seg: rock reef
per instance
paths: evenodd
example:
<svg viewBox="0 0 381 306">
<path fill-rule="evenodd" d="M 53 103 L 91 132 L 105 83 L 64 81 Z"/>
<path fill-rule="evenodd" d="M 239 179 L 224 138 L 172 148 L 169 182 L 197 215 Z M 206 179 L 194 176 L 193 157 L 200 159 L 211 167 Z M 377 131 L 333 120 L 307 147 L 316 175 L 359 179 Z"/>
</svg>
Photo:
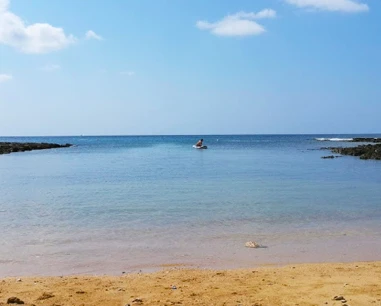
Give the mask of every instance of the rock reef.
<svg viewBox="0 0 381 306">
<path fill-rule="evenodd" d="M 353 138 L 353 139 L 349 141 L 352 142 L 360 142 L 377 143 L 381 143 L 381 138 Z"/>
<path fill-rule="evenodd" d="M 62 144 L 46 143 L 28 143 L 8 142 L 0 142 L 0 154 L 7 154 L 15 152 L 20 152 L 36 150 L 40 150 L 58 148 L 70 147 L 73 145 L 71 144 L 66 144 L 60 145 Z"/>
<path fill-rule="evenodd" d="M 329 149 L 332 153 L 336 153 L 344 155 L 356 156 L 360 158 L 365 160 L 370 159 L 377 160 L 381 160 L 381 144 L 377 144 L 373 145 L 369 144 L 367 145 L 360 145 L 356 147 L 336 147 L 322 148 L 325 149 Z"/>
</svg>

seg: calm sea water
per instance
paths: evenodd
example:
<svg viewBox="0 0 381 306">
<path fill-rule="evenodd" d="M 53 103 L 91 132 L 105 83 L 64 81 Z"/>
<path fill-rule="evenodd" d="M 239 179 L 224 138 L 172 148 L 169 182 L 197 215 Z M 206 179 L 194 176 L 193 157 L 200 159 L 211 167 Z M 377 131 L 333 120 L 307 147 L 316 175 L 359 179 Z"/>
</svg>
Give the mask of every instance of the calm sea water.
<svg viewBox="0 0 381 306">
<path fill-rule="evenodd" d="M 241 136 L 202 136 L 209 150 L 196 150 L 191 147 L 201 136 L 36 137 L 0 137 L 0 141 L 24 141 L 72 143 L 75 147 L 0 155 L 0 276 L 40 274 L 112 273 L 155 269 L 166 263 L 211 268 L 251 267 L 260 264 L 281 264 L 297 262 L 381 260 L 381 161 L 365 161 L 352 157 L 324 160 L 320 156 L 331 155 L 329 151 L 318 150 L 321 146 L 354 145 L 343 142 L 321 142 L 314 138 L 348 138 L 359 135 L 247 135 Z M 248 249 L 243 246 L 251 239 L 266 247 L 258 249 Z"/>
</svg>

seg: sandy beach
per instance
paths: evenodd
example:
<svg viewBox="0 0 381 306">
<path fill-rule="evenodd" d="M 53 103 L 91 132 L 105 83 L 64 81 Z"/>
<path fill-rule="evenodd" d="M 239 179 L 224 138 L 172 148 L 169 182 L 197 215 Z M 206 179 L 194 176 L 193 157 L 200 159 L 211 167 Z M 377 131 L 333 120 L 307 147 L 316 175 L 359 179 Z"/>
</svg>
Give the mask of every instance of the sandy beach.
<svg viewBox="0 0 381 306">
<path fill-rule="evenodd" d="M 282 267 L 263 266 L 258 268 L 241 270 L 191 270 L 178 267 L 164 267 L 161 271 L 153 273 L 137 273 L 133 274 L 123 273 L 119 276 L 70 276 L 5 278 L 0 280 L 0 305 L 6 305 L 9 298 L 16 297 L 28 305 L 105 305 L 207 305 L 365 305 L 381 306 L 381 262 L 357 262 L 355 263 L 329 263 L 290 265 Z"/>
</svg>

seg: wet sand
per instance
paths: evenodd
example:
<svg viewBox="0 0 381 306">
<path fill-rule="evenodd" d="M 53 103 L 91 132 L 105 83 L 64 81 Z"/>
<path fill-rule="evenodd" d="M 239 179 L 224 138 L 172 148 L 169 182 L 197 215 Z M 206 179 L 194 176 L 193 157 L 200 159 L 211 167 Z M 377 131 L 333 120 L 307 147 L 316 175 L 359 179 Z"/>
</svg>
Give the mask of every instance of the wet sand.
<svg viewBox="0 0 381 306">
<path fill-rule="evenodd" d="M 162 271 L 151 273 L 125 273 L 118 276 L 67 276 L 6 278 L 0 279 L 0 305 L 6 305 L 8 298 L 17 297 L 27 305 L 87 305 L 174 305 L 306 305 L 381 305 L 381 262 L 357 262 L 353 263 L 329 263 L 290 265 L 282 267 L 265 266 L 241 270 L 192 270 L 179 267 L 164 266 Z M 334 300 L 334 296 L 341 296 L 347 301 L 339 300 Z"/>
</svg>

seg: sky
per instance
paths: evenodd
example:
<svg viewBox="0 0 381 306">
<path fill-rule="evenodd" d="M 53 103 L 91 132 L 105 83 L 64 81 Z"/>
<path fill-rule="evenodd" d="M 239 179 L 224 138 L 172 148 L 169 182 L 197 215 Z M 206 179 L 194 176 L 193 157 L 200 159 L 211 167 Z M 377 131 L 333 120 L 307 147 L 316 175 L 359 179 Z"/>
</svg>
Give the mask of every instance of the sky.
<svg viewBox="0 0 381 306">
<path fill-rule="evenodd" d="M 170 0 L 58 1 L 36 0 L 0 0 L 0 136 L 94 135 L 261 134 L 308 134 L 381 133 L 381 0 Z"/>
</svg>

